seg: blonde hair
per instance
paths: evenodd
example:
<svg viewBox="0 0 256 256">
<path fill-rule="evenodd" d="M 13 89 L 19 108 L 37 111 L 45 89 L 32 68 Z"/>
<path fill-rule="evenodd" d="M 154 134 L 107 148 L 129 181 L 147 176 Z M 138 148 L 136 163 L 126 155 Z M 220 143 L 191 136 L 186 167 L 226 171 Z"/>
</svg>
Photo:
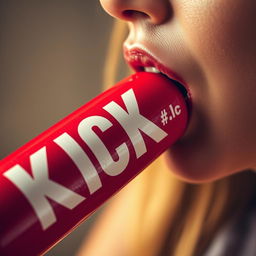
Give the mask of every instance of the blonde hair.
<svg viewBox="0 0 256 256">
<path fill-rule="evenodd" d="M 204 184 L 189 184 L 179 180 L 170 172 L 162 156 L 161 156 L 135 179 L 129 187 L 129 195 L 131 200 L 127 200 L 127 207 L 125 211 L 130 209 L 128 222 L 129 226 L 124 232 L 128 245 L 129 251 L 124 255 L 135 256 L 148 255 L 146 256 L 165 255 L 184 256 L 201 255 L 206 249 L 212 239 L 217 232 L 229 218 L 239 214 L 239 210 L 243 210 L 255 191 L 255 179 L 252 177 L 253 173 L 249 171 L 240 173 L 217 181 Z M 114 22 L 113 33 L 110 42 L 109 52 L 106 62 L 104 76 L 104 85 L 105 89 L 116 82 L 115 78 L 119 72 L 120 54 L 122 46 L 122 42 L 127 33 L 126 24 L 120 21 Z"/>
</svg>

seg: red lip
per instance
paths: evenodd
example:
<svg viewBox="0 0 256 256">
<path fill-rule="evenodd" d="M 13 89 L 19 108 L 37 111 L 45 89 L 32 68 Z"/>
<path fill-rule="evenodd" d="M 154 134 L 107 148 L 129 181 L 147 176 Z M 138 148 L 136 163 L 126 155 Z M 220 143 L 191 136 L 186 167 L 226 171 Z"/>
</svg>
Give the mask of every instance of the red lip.
<svg viewBox="0 0 256 256">
<path fill-rule="evenodd" d="M 170 69 L 168 68 L 158 61 L 151 55 L 147 52 L 139 48 L 136 48 L 128 49 L 124 46 L 124 58 L 131 68 L 137 72 L 140 72 L 144 70 L 144 67 L 154 67 L 160 71 L 162 73 L 171 79 L 176 81 L 183 85 L 187 91 L 188 92 L 190 92 L 186 83 L 180 76 Z"/>
</svg>

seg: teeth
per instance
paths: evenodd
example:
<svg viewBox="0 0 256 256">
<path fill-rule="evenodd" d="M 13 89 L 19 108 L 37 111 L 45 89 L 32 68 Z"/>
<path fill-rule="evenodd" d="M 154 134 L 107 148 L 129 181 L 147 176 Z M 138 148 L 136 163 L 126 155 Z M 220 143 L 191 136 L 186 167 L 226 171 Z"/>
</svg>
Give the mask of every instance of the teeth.
<svg viewBox="0 0 256 256">
<path fill-rule="evenodd" d="M 146 72 L 159 73 L 161 72 L 156 68 L 154 67 L 145 67 L 144 70 Z"/>
</svg>

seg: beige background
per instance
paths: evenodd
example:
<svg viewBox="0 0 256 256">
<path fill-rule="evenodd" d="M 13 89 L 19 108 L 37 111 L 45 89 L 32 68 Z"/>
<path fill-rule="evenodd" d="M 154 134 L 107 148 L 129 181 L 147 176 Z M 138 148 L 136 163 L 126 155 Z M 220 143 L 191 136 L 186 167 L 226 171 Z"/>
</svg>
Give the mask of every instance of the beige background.
<svg viewBox="0 0 256 256">
<path fill-rule="evenodd" d="M 0 115 L 1 119 L 0 126 L 0 159 L 5 156 L 52 125 L 99 93 L 102 81 L 102 69 L 112 20 L 101 8 L 97 0 L 46 0 L 40 1 L 8 0 L 0 2 Z M 73 255 L 89 227 L 91 221 L 89 220 L 49 252 L 47 255 Z"/>
</svg>

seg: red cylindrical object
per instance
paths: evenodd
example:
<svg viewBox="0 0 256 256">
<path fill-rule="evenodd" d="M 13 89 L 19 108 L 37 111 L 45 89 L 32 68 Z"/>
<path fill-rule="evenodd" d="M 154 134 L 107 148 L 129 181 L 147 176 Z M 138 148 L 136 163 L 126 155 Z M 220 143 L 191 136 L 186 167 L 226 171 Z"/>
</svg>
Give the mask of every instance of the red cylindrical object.
<svg viewBox="0 0 256 256">
<path fill-rule="evenodd" d="M 126 184 L 183 135 L 187 126 L 188 118 L 187 103 L 182 94 L 173 82 L 160 74 L 139 72 L 123 80 L 82 107 L 7 157 L 0 162 L 0 255 L 37 255 L 45 252 L 73 229 L 98 207 Z"/>
</svg>

